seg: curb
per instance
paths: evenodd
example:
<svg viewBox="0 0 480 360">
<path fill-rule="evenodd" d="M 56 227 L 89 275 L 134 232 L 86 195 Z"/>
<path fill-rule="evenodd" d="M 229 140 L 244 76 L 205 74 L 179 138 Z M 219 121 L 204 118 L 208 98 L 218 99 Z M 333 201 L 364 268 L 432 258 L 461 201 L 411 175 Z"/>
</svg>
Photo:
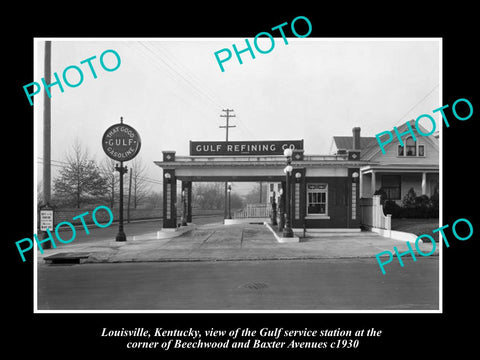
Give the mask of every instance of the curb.
<svg viewBox="0 0 480 360">
<path fill-rule="evenodd" d="M 269 223 L 265 222 L 263 224 L 272 232 L 278 243 L 296 243 L 300 242 L 300 238 L 296 236 L 285 238 L 287 237 L 282 237 L 278 236 Z"/>
<path fill-rule="evenodd" d="M 315 260 L 331 260 L 366 259 L 375 259 L 375 255 L 343 256 L 324 256 L 320 255 L 302 256 L 271 256 L 249 257 L 237 258 L 233 257 L 213 258 L 200 258 L 196 257 L 190 258 L 181 257 L 177 258 L 167 258 L 145 259 L 132 258 L 128 259 L 101 259 L 89 258 L 96 253 L 83 252 L 76 254 L 68 253 L 56 254 L 44 260 L 46 265 L 67 263 L 69 259 L 82 259 L 76 264 L 93 264 L 124 263 L 145 263 L 164 262 L 168 263 L 177 262 L 185 263 L 190 262 L 234 262 L 257 261 L 292 261 Z M 438 253 L 436 253 L 428 257 L 438 257 Z M 406 257 L 412 257 L 408 253 Z"/>
<path fill-rule="evenodd" d="M 411 243 L 415 243 L 418 236 L 412 233 L 405 232 L 396 230 L 387 230 L 379 228 L 375 228 L 373 227 L 372 226 L 371 231 L 377 233 L 382 236 L 387 237 L 394 240 L 405 241 L 407 241 Z M 423 243 L 423 240 L 418 240 Z"/>
</svg>

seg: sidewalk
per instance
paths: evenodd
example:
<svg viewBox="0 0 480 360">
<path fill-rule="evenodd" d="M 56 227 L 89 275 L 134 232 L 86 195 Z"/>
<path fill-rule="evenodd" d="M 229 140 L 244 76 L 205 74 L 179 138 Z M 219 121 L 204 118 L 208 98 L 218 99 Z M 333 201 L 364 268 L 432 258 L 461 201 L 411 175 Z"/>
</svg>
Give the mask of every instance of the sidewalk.
<svg viewBox="0 0 480 360">
<path fill-rule="evenodd" d="M 114 238 L 97 240 L 93 236 L 91 241 L 80 243 L 63 244 L 55 249 L 46 249 L 42 255 L 37 249 L 38 263 L 45 264 L 45 258 L 54 255 L 63 254 L 67 257 L 75 257 L 82 256 L 81 263 L 149 262 L 170 261 L 206 261 L 259 260 L 345 258 L 356 258 L 373 257 L 383 251 L 393 252 L 394 245 L 401 254 L 409 249 L 405 242 L 390 239 L 371 232 L 349 233 L 334 233 L 324 234 L 320 237 L 301 238 L 299 243 L 278 243 L 273 234 L 265 225 L 251 224 L 225 225 L 217 223 L 197 226 L 194 230 L 172 239 L 159 239 L 142 236 L 143 240 L 133 240 L 127 236 L 127 242 L 116 242 Z M 423 253 L 429 253 L 432 247 L 430 243 L 418 244 Z M 433 255 L 438 255 L 438 245 Z M 416 252 L 415 256 L 420 257 Z"/>
</svg>

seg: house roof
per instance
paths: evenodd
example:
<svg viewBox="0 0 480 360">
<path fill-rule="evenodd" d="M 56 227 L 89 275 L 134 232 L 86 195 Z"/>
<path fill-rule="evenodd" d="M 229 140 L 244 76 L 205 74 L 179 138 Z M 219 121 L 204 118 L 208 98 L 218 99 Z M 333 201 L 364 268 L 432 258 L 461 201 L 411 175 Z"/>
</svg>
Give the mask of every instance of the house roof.
<svg viewBox="0 0 480 360">
<path fill-rule="evenodd" d="M 333 138 L 335 145 L 337 149 L 344 149 L 349 150 L 353 149 L 353 136 L 334 136 Z M 360 137 L 360 150 L 363 150 L 369 147 L 374 143 L 376 142 L 376 138 L 374 137 Z"/>
<path fill-rule="evenodd" d="M 362 152 L 362 159 L 365 160 L 371 159 L 373 155 L 380 151 L 380 148 L 376 137 L 364 137 L 360 136 L 360 149 Z M 333 136 L 333 139 L 331 147 L 335 145 L 337 151 L 341 149 L 348 150 L 353 150 L 353 136 Z M 438 137 L 434 135 L 425 137 L 426 141 L 431 142 L 438 150 Z M 400 134 L 404 133 L 407 129 L 407 123 L 403 123 L 396 128 Z M 391 131 L 393 135 L 393 142 L 386 146 L 390 146 L 391 144 L 398 143 L 398 139 L 393 132 L 393 129 L 389 131 Z M 422 133 L 429 133 L 429 131 L 424 128 L 419 124 L 417 125 Z M 407 122 L 409 122 L 412 128 L 415 132 L 415 120 L 411 120 Z M 417 138 L 422 136 L 418 135 Z"/>
<path fill-rule="evenodd" d="M 364 152 L 362 152 L 362 157 L 365 159 L 370 159 L 377 153 L 381 151 L 380 147 L 375 137 L 374 138 L 374 142 L 371 143 L 370 146 L 366 148 Z M 439 139 L 434 136 L 428 136 L 422 137 L 424 136 L 419 135 L 418 131 L 415 126 L 415 120 L 407 121 L 416 134 L 416 138 L 422 138 L 426 141 L 430 142 L 434 147 L 438 149 L 438 145 Z M 399 143 L 398 139 L 392 128 L 391 132 L 392 132 L 393 141 L 387 144 L 386 147 L 392 146 Z M 397 127 L 397 131 L 402 134 L 408 130 L 407 126 L 407 122 L 406 122 Z M 426 134 L 430 132 L 427 130 L 419 124 L 418 125 L 420 132 Z"/>
</svg>

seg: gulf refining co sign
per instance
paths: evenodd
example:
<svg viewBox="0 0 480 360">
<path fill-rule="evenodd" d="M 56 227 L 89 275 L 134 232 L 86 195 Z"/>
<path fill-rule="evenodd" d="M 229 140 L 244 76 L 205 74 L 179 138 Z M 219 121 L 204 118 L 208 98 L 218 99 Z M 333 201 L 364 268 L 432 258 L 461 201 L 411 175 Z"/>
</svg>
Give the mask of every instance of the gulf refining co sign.
<svg viewBox="0 0 480 360">
<path fill-rule="evenodd" d="M 104 133 L 102 140 L 102 146 L 104 151 L 111 159 L 122 162 L 132 160 L 138 153 L 141 146 L 141 141 L 140 136 L 136 130 L 130 126 L 122 123 L 111 125 Z"/>
<path fill-rule="evenodd" d="M 303 150 L 303 140 L 279 140 L 277 141 L 266 140 L 262 141 L 231 141 L 227 142 L 221 141 L 190 141 L 190 156 L 231 156 L 254 155 L 283 155 L 285 149 L 289 148 L 293 150 Z"/>
</svg>

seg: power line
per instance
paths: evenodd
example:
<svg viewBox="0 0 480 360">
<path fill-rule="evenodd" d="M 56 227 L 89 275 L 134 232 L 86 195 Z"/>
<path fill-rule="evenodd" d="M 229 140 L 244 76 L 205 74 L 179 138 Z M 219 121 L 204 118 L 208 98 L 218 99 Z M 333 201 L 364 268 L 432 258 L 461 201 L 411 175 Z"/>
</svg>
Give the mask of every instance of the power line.
<svg viewBox="0 0 480 360">
<path fill-rule="evenodd" d="M 158 59 L 163 63 L 180 78 L 185 82 L 194 90 L 201 95 L 208 99 L 215 107 L 219 107 L 219 103 L 217 103 L 217 101 L 212 98 L 201 89 L 184 76 L 157 53 L 150 48 L 145 44 L 141 42 L 139 42 L 139 44 L 146 48 L 148 51 L 152 53 L 154 57 Z"/>
<path fill-rule="evenodd" d="M 225 103 L 225 101 L 203 81 L 193 72 L 180 61 L 166 48 L 159 43 L 152 43 L 151 46 L 165 54 L 174 67 L 176 65 L 183 74 L 194 82 L 196 86 L 212 100 L 214 104 L 220 107 L 220 103 L 221 104 Z M 247 137 L 256 138 L 245 124 L 241 118 L 236 118 L 244 125 L 239 127 L 239 130 Z"/>
<path fill-rule="evenodd" d="M 174 56 L 167 48 L 163 46 L 159 43 L 149 43 L 152 47 L 166 56 L 170 62 L 171 66 L 175 67 L 195 85 L 201 92 L 203 94 L 213 101 L 211 103 L 219 107 L 220 105 L 226 102 L 214 91 L 203 81 L 193 72 Z M 243 126 L 239 127 L 239 130 L 248 138 L 256 138 L 245 124 L 241 118 L 236 119 L 241 122 Z"/>
<path fill-rule="evenodd" d="M 172 54 L 164 47 L 157 43 L 146 42 L 149 46 L 141 42 L 137 42 L 141 45 L 154 57 L 162 62 L 167 68 L 174 77 L 182 79 L 184 83 L 203 97 L 209 100 L 211 104 L 216 108 L 221 107 L 221 104 L 225 102 L 212 90 L 207 86 Z M 255 137 L 242 120 L 243 126 L 239 129 L 248 137 L 256 138 Z M 168 61 L 162 55 L 166 55 Z"/>
<path fill-rule="evenodd" d="M 247 135 L 247 139 L 249 137 L 252 139 L 257 139 L 257 136 L 253 135 L 253 134 L 250 130 L 245 124 L 241 117 L 237 118 L 237 122 L 238 121 L 244 126 L 240 126 L 239 129 Z"/>
<path fill-rule="evenodd" d="M 160 58 L 158 54 L 157 54 L 140 42 L 137 42 L 137 47 L 132 45 L 127 42 L 126 45 L 134 50 L 138 54 L 145 59 L 147 59 L 162 76 L 164 75 L 166 70 L 168 75 L 174 80 L 177 80 L 178 76 L 178 72 L 174 73 L 174 71 L 171 66 L 169 67 L 160 67 L 158 59 L 165 64 L 164 60 Z M 191 105 L 192 103 L 197 107 L 199 115 L 203 117 L 206 121 L 211 121 L 211 116 L 206 114 L 204 111 L 204 108 L 198 106 L 197 104 L 193 103 L 190 97 L 188 97 L 188 102 L 186 96 L 179 95 L 178 99 L 183 102 L 187 105 Z M 185 86 L 188 85 L 183 81 L 179 82 Z M 191 90 L 192 86 L 187 87 Z M 218 105 L 215 107 L 218 108 Z"/>
<path fill-rule="evenodd" d="M 191 80 L 198 89 L 213 102 L 216 106 L 220 107 L 220 103 L 221 104 L 225 102 L 213 91 L 191 71 L 170 52 L 166 48 L 162 46 L 158 43 L 148 43 L 155 49 L 162 52 L 162 54 L 166 54 L 170 61 L 173 67 L 177 66 L 182 73 L 184 75 Z"/>
<path fill-rule="evenodd" d="M 439 84 L 436 84 L 425 96 L 409 109 L 400 119 L 395 125 L 397 125 L 402 121 L 405 116 L 409 114 L 412 110 L 426 99 L 438 86 L 439 88 Z"/>
<path fill-rule="evenodd" d="M 164 183 L 163 182 L 158 180 L 143 176 L 138 176 L 139 179 L 158 185 L 162 185 Z M 64 168 L 70 164 L 68 163 L 63 161 L 53 160 L 52 158 L 51 162 L 55 163 L 59 163 L 57 164 L 52 164 L 52 166 L 63 168 Z M 43 158 L 39 157 L 36 159 L 38 159 L 37 164 L 44 164 L 44 162 Z"/>
</svg>

